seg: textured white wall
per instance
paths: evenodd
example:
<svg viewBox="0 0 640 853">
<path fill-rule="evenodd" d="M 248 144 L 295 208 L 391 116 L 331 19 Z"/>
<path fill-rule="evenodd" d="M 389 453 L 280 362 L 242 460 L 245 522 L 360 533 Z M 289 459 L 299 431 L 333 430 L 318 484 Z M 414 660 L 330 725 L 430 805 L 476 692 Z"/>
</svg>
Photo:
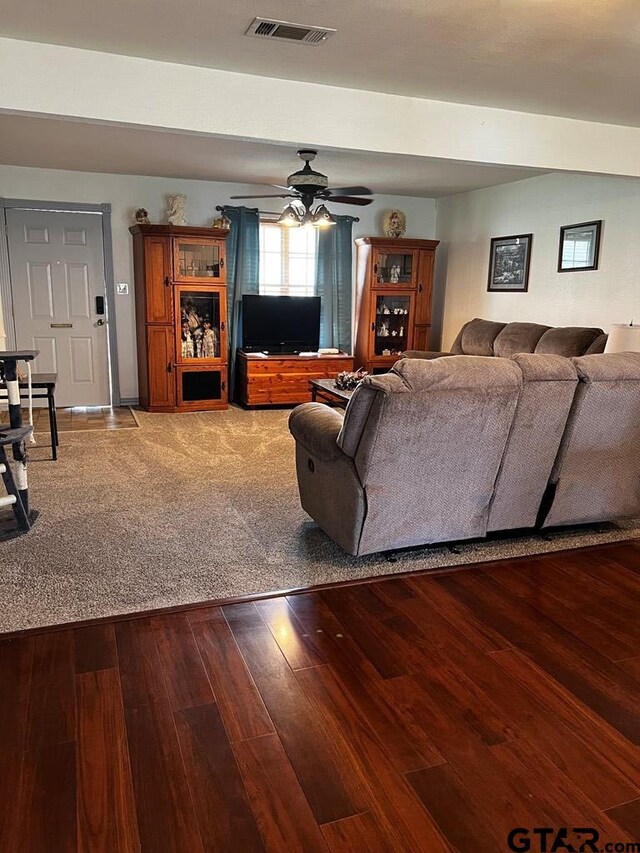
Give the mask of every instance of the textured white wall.
<svg viewBox="0 0 640 853">
<path fill-rule="evenodd" d="M 437 314 L 444 298 L 443 346 L 448 349 L 462 324 L 474 316 L 503 321 L 530 321 L 550 325 L 579 325 L 598 326 L 607 330 L 610 324 L 640 319 L 640 180 L 563 174 L 552 174 L 437 200 L 437 236 L 441 241 L 437 269 Z M 488 293 L 487 288 L 490 238 L 521 233 L 534 233 L 528 293 Z M 558 274 L 557 263 L 560 226 L 603 219 L 599 270 Z"/>
<path fill-rule="evenodd" d="M 128 231 L 136 207 L 147 208 L 152 222 L 165 222 L 166 195 L 181 192 L 187 193 L 187 220 L 191 225 L 210 225 L 213 218 L 219 215 L 215 209 L 216 205 L 228 203 L 230 195 L 264 191 L 264 187 L 235 184 L 123 175 L 100 174 L 6 166 L 0 166 L 0 197 L 62 202 L 108 203 L 112 205 L 113 255 L 115 281 L 130 283 L 129 297 L 116 296 L 116 320 L 119 360 L 120 392 L 124 399 L 137 398 L 137 381 L 135 351 L 135 312 L 133 292 L 133 269 L 131 236 Z M 339 207 L 338 213 L 352 213 L 361 219 L 354 226 L 354 236 L 381 235 L 383 212 L 392 207 L 399 207 L 407 213 L 408 237 L 434 238 L 436 228 L 435 201 L 431 199 L 378 195 L 372 205 L 365 208 Z M 282 201 L 265 199 L 254 203 L 264 210 L 275 211 L 282 209 Z M 4 331 L 0 315 L 0 347 Z"/>
</svg>

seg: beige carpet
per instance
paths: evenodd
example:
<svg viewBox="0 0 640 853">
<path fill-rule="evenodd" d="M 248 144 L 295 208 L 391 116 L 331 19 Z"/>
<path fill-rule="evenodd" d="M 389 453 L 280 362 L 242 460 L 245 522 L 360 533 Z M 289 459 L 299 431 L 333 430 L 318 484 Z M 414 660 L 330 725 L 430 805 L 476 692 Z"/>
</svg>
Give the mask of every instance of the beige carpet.
<svg viewBox="0 0 640 853">
<path fill-rule="evenodd" d="M 64 434 L 58 462 L 45 461 L 47 449 L 34 448 L 29 473 L 32 505 L 41 515 L 29 535 L 0 544 L 0 632 L 248 594 L 279 590 L 402 571 L 434 568 L 561 549 L 640 536 L 640 522 L 608 527 L 603 533 L 576 531 L 555 536 L 551 543 L 537 536 L 516 540 L 462 545 L 460 555 L 439 546 L 400 554 L 394 563 L 380 555 L 356 559 L 344 554 L 300 509 L 295 481 L 293 442 L 286 427 L 288 411 L 244 411 L 233 407 L 226 412 L 177 415 L 138 414 L 141 429 Z"/>
</svg>

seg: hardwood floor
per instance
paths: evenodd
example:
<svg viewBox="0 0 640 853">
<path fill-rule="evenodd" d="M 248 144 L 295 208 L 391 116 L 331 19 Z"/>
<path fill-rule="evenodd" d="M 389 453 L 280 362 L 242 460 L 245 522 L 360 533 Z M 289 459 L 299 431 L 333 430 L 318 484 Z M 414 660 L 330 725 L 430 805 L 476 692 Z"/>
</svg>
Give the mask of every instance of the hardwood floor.
<svg viewBox="0 0 640 853">
<path fill-rule="evenodd" d="M 518 826 L 528 830 L 532 851 L 542 850 L 535 827 L 554 827 L 554 833 L 565 826 L 578 851 L 572 827 L 596 828 L 601 846 L 640 840 L 640 540 L 430 575 L 413 575 L 283 597 L 115 620 L 0 639 L 0 851 L 34 853 L 69 851 L 193 853 L 200 851 L 380 851 L 490 853 L 509 850 L 507 835 Z"/>
<path fill-rule="evenodd" d="M 56 409 L 58 428 L 59 432 L 98 430 L 126 429 L 137 428 L 138 424 L 129 406 L 111 407 L 95 407 L 69 407 Z M 34 420 L 34 428 L 37 433 L 49 433 L 49 417 L 47 408 L 40 407 L 33 410 Z M 0 411 L 0 423 L 8 423 L 8 417 L 6 408 Z M 23 410 L 23 422 L 28 424 L 28 410 Z"/>
</svg>

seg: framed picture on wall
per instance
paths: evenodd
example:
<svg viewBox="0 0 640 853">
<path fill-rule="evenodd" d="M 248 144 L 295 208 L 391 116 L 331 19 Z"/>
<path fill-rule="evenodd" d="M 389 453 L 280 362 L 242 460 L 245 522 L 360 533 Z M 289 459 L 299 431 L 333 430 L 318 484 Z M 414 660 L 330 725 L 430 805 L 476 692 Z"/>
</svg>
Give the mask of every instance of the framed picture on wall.
<svg viewBox="0 0 640 853">
<path fill-rule="evenodd" d="M 602 220 L 561 227 L 558 261 L 558 272 L 567 272 L 583 270 L 594 270 L 598 268 L 599 255 Z"/>
<path fill-rule="evenodd" d="M 527 292 L 528 284 L 532 239 L 533 234 L 524 234 L 491 239 L 488 286 L 488 292 Z"/>
</svg>

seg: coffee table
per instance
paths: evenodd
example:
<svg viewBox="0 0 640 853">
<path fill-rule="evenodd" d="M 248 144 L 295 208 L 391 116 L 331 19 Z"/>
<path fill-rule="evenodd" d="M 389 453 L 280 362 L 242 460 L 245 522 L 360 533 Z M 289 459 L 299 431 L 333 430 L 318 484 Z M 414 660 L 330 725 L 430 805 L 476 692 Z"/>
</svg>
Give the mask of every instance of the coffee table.
<svg viewBox="0 0 640 853">
<path fill-rule="evenodd" d="M 309 389 L 311 393 L 311 398 L 313 402 L 322 402 L 337 407 L 346 408 L 348 402 L 353 394 L 353 390 L 342 390 L 335 387 L 335 379 L 311 379 L 309 382 Z"/>
</svg>

